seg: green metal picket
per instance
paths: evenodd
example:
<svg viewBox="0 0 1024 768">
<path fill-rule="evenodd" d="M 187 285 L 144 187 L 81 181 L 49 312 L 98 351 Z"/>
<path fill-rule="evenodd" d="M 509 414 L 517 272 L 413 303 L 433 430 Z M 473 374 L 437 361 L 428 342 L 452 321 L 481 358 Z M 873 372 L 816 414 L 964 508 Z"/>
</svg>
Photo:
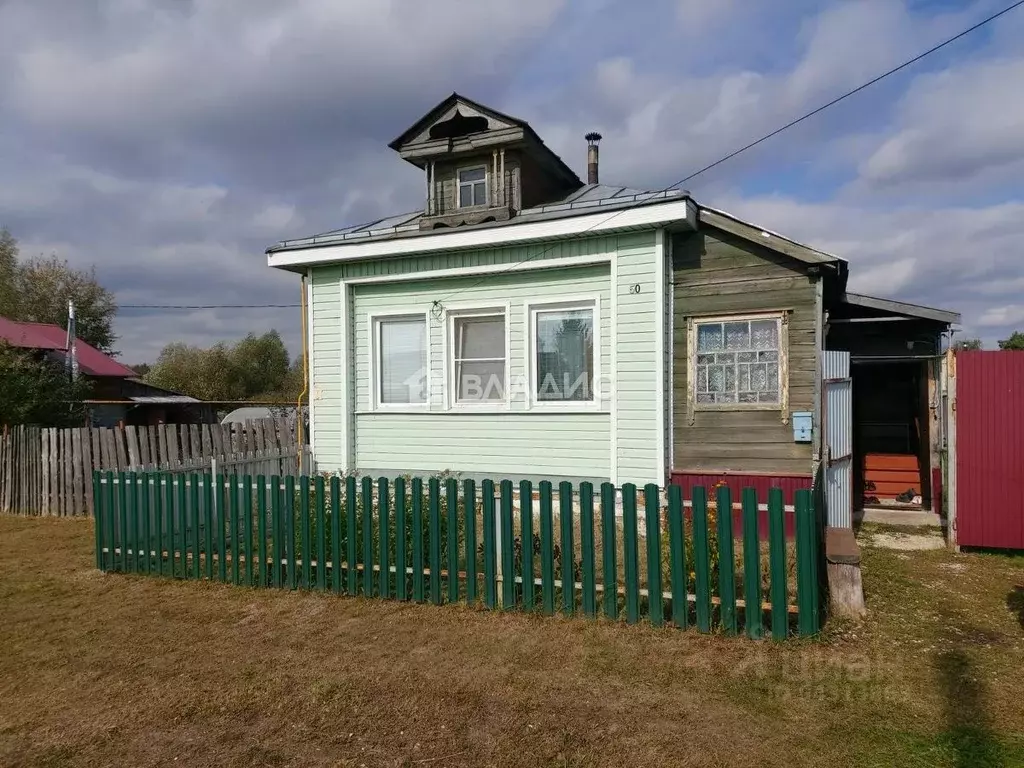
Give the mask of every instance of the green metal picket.
<svg viewBox="0 0 1024 768">
<path fill-rule="evenodd" d="M 177 544 L 178 530 L 181 526 L 180 521 L 176 514 L 175 488 L 176 484 L 174 478 L 168 477 L 163 483 L 165 513 L 167 517 L 167 526 L 165 531 L 167 538 L 167 551 L 169 571 L 169 575 L 174 578 L 177 574 Z"/>
<path fill-rule="evenodd" d="M 647 484 L 644 489 L 647 556 L 648 610 L 651 623 L 655 626 L 662 626 L 664 622 L 664 613 L 661 572 L 660 511 L 660 487 L 656 484 Z"/>
<path fill-rule="evenodd" d="M 717 519 L 719 586 L 721 623 L 726 634 L 735 635 L 738 630 L 736 606 L 736 584 L 734 562 L 733 513 L 730 487 L 723 485 L 718 488 L 716 496 L 717 508 Z"/>
<path fill-rule="evenodd" d="M 533 496 L 532 483 L 528 480 L 522 480 L 519 487 L 520 501 L 521 551 L 522 603 L 523 611 L 532 612 L 535 606 L 533 510 Z"/>
<path fill-rule="evenodd" d="M 308 476 L 300 476 L 299 482 L 300 545 L 298 549 L 301 560 L 300 580 L 299 587 L 304 588 L 312 588 L 314 584 L 313 580 L 312 565 L 314 545 L 313 547 L 310 501 L 310 485 Z"/>
<path fill-rule="evenodd" d="M 327 523 L 326 512 L 325 484 L 323 475 L 317 475 L 314 482 L 314 493 L 316 500 L 316 539 L 317 545 L 316 550 L 317 554 L 316 571 L 316 588 L 322 591 L 326 588 L 327 554 L 327 544 L 326 527 Z"/>
<path fill-rule="evenodd" d="M 494 498 L 495 492 L 493 481 L 489 480 L 484 480 L 481 485 L 482 501 L 483 533 L 484 595 L 484 606 L 491 609 L 496 608 L 496 582 L 495 543 Z"/>
<path fill-rule="evenodd" d="M 422 480 L 415 477 L 412 481 L 412 534 L 413 586 L 413 600 L 421 603 L 424 599 L 424 563 L 423 540 L 423 511 L 422 507 L 423 495 Z"/>
<path fill-rule="evenodd" d="M 466 599 L 468 604 L 473 605 L 477 600 L 477 550 L 476 527 L 476 491 L 475 482 L 471 479 L 466 479 L 463 484 L 463 509 L 465 544 L 466 588 Z"/>
<path fill-rule="evenodd" d="M 271 542 L 272 560 L 271 571 L 272 587 L 282 587 L 283 534 L 282 530 L 281 509 L 281 480 L 279 476 L 275 475 L 270 478 L 271 488 Z"/>
<path fill-rule="evenodd" d="M 153 570 L 152 551 L 151 508 L 149 497 L 149 480 L 148 473 L 140 473 L 137 478 L 136 495 L 138 499 L 139 513 L 142 519 L 143 531 L 142 537 L 143 557 L 143 564 L 142 569 L 145 574 L 151 574 Z"/>
<path fill-rule="evenodd" d="M 684 537 L 685 525 L 683 500 L 681 487 L 673 484 L 668 487 L 668 510 L 671 590 L 672 594 L 672 619 L 676 626 L 685 629 L 688 625 L 688 577 Z"/>
<path fill-rule="evenodd" d="M 459 530 L 458 499 L 458 481 L 454 478 L 449 478 L 445 486 L 447 543 L 447 557 L 446 561 L 447 573 L 447 601 L 452 604 L 459 601 L 459 583 L 460 579 L 458 534 Z"/>
<path fill-rule="evenodd" d="M 363 550 L 362 557 L 363 577 L 362 581 L 363 587 L 363 596 L 372 597 L 374 584 L 373 573 L 373 487 L 371 477 L 363 477 L 361 486 L 362 494 L 362 536 Z"/>
<path fill-rule="evenodd" d="M 296 513 L 295 496 L 295 478 L 287 475 L 284 482 L 284 495 L 281 513 L 284 519 L 284 548 L 286 552 L 285 559 L 285 572 L 289 589 L 294 590 L 298 588 L 298 571 L 296 547 L 295 517 Z"/>
<path fill-rule="evenodd" d="M 267 511 L 266 478 L 259 474 L 256 478 L 256 504 L 258 551 L 258 565 L 256 573 L 256 583 L 258 587 L 268 586 L 267 569 L 267 535 L 266 526 L 268 510 Z"/>
<path fill-rule="evenodd" d="M 387 478 L 381 476 L 378 480 L 378 512 L 379 534 L 379 596 L 386 599 L 391 596 L 390 583 L 390 559 L 389 555 L 390 533 L 390 511 L 389 482 Z"/>
<path fill-rule="evenodd" d="M 768 497 L 770 592 L 772 636 L 776 640 L 783 640 L 788 636 L 787 589 L 784 505 L 782 490 L 778 488 L 770 488 Z"/>
<path fill-rule="evenodd" d="M 500 484 L 500 533 L 501 542 L 500 553 L 502 568 L 501 589 L 502 601 L 502 609 L 507 610 L 514 608 L 516 604 L 515 560 L 514 556 L 513 525 L 513 483 L 509 480 L 502 480 Z"/>
<path fill-rule="evenodd" d="M 711 630 L 710 556 L 709 547 L 707 497 L 706 488 L 695 486 L 692 490 L 692 518 L 695 579 L 695 612 L 698 631 L 706 633 Z"/>
<path fill-rule="evenodd" d="M 579 493 L 581 538 L 581 555 L 582 609 L 585 616 L 592 618 L 596 616 L 596 592 L 595 569 L 594 528 L 593 487 L 588 481 L 580 484 Z"/>
<path fill-rule="evenodd" d="M 552 486 L 549 481 L 541 481 L 539 485 L 541 554 L 541 581 L 543 613 L 550 616 L 554 613 L 554 557 L 553 534 Z"/>
<path fill-rule="evenodd" d="M 120 570 L 126 573 L 130 570 L 128 556 L 128 544 L 129 540 L 126 486 L 126 476 L 124 472 L 120 472 L 117 476 L 118 502 L 118 513 L 120 536 L 120 553 L 119 562 Z"/>
<path fill-rule="evenodd" d="M 117 541 L 117 533 L 115 513 L 115 500 L 114 477 L 112 472 L 108 471 L 104 476 L 104 496 L 105 508 L 103 514 L 105 521 L 104 527 L 108 534 L 107 566 L 110 571 L 114 571 L 118 568 L 115 553 Z"/>
<path fill-rule="evenodd" d="M 429 562 L 430 576 L 429 581 L 430 601 L 436 605 L 441 604 L 441 543 L 440 484 L 438 478 L 431 478 L 428 482 L 429 539 Z"/>
<path fill-rule="evenodd" d="M 204 567 L 206 579 L 212 580 L 213 576 L 213 492 L 213 475 L 203 475 L 203 510 L 204 532 Z"/>
<path fill-rule="evenodd" d="M 800 636 L 814 635 L 817 630 L 815 619 L 817 596 L 816 592 L 815 555 L 813 544 L 815 536 L 813 510 L 810 490 L 798 490 L 795 495 L 797 577 L 798 627 Z"/>
<path fill-rule="evenodd" d="M 559 517 L 560 527 L 561 581 L 562 609 L 564 614 L 568 616 L 573 615 L 575 606 L 575 554 L 573 530 L 573 493 L 571 483 L 564 481 L 559 484 Z"/>
<path fill-rule="evenodd" d="M 618 587 L 616 561 L 616 488 L 610 483 L 603 483 L 601 487 L 601 525 L 602 547 L 602 571 L 604 590 L 604 614 L 608 619 L 618 620 Z"/>
<path fill-rule="evenodd" d="M 743 542 L 745 625 L 748 637 L 755 639 L 761 638 L 763 634 L 761 602 L 760 546 L 758 530 L 758 505 L 756 491 L 752 488 L 745 488 L 742 492 L 743 530 Z"/>
<path fill-rule="evenodd" d="M 105 535 L 102 511 L 101 486 L 101 480 L 98 472 L 94 471 L 92 488 L 94 517 L 94 533 L 95 561 L 97 570 L 106 570 L 104 557 Z"/>
<path fill-rule="evenodd" d="M 346 587 L 348 594 L 353 596 L 357 594 L 358 586 L 356 565 L 357 551 L 357 534 L 358 504 L 357 485 L 355 477 L 349 476 L 346 480 L 346 520 L 347 524 L 346 537 Z"/>
<path fill-rule="evenodd" d="M 625 573 L 626 613 L 627 623 L 634 624 L 639 621 L 639 599 L 638 532 L 636 486 L 630 482 L 622 485 L 623 514 L 624 565 Z"/>
<path fill-rule="evenodd" d="M 342 590 L 342 570 L 341 529 L 342 509 L 341 484 L 339 476 L 331 476 L 330 483 L 331 533 L 332 587 L 335 594 L 340 594 Z"/>
<path fill-rule="evenodd" d="M 192 473 L 190 479 L 189 511 L 188 520 L 192 535 L 191 543 L 192 549 L 192 578 L 197 579 L 201 578 L 200 539 L 199 500 L 200 499 L 199 478 L 198 474 Z M 148 529 L 148 513 L 147 515 L 146 528 Z M 249 487 L 248 481 L 245 488 Z M 250 553 L 247 552 L 247 560 Z M 146 534 L 148 539 L 148 530 Z M 147 544 L 147 553 L 149 548 Z"/>
<path fill-rule="evenodd" d="M 395 548 L 396 570 L 396 597 L 400 600 L 408 600 L 407 553 L 407 541 L 408 537 L 407 528 L 406 491 L 405 479 L 401 477 L 395 479 L 394 486 L 395 508 L 395 525 L 396 537 Z"/>
</svg>

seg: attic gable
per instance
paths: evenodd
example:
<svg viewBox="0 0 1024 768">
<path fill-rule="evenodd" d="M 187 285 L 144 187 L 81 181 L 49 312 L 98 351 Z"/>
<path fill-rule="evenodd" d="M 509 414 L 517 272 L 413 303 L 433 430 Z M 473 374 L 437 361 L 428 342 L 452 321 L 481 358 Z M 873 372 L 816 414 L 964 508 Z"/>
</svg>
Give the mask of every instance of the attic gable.
<svg viewBox="0 0 1024 768">
<path fill-rule="evenodd" d="M 505 131 L 509 129 L 529 129 L 526 122 L 496 111 L 453 92 L 452 94 L 432 109 L 428 113 L 389 144 L 390 148 L 400 152 L 408 146 L 456 138 L 484 131 Z"/>
</svg>

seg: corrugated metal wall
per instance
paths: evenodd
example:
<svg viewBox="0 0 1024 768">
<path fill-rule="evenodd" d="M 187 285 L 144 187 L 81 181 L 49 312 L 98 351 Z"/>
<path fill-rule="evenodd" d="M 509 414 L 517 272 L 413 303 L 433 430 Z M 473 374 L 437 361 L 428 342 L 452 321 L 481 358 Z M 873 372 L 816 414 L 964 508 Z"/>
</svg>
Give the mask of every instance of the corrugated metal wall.
<svg viewBox="0 0 1024 768">
<path fill-rule="evenodd" d="M 832 527 L 852 527 L 852 470 L 853 460 L 852 435 L 852 381 L 850 375 L 850 352 L 824 351 L 822 355 L 822 370 L 825 405 L 824 411 L 825 481 L 825 493 L 828 525 Z"/>
<path fill-rule="evenodd" d="M 956 429 L 956 473 L 957 541 L 958 545 L 1015 549 L 1024 549 L 1024 351 L 966 351 L 955 354 L 956 394 L 955 407 Z"/>
</svg>

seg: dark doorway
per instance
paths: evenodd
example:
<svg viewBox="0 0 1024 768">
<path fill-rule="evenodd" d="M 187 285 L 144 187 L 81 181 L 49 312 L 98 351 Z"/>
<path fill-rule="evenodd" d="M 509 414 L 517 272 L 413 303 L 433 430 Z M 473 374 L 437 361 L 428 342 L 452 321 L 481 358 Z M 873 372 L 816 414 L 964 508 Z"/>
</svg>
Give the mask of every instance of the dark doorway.
<svg viewBox="0 0 1024 768">
<path fill-rule="evenodd" d="M 929 417 L 927 391 L 927 365 L 919 361 L 856 362 L 852 367 L 853 391 L 853 406 L 854 494 L 862 509 L 879 506 L 893 508 L 928 509 L 931 505 L 929 446 Z"/>
</svg>

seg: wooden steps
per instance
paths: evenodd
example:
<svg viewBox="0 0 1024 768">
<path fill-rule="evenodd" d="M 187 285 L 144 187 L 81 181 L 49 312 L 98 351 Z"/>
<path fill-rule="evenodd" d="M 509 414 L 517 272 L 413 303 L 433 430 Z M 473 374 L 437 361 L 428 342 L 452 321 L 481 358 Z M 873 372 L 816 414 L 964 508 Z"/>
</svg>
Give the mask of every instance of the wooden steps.
<svg viewBox="0 0 1024 768">
<path fill-rule="evenodd" d="M 919 461 L 917 456 L 905 454 L 868 454 L 864 457 L 862 469 L 864 480 L 864 495 L 866 499 L 872 497 L 882 500 L 891 500 L 911 489 L 919 496 L 922 491 Z"/>
</svg>

